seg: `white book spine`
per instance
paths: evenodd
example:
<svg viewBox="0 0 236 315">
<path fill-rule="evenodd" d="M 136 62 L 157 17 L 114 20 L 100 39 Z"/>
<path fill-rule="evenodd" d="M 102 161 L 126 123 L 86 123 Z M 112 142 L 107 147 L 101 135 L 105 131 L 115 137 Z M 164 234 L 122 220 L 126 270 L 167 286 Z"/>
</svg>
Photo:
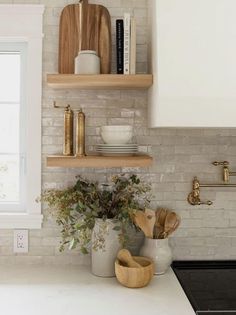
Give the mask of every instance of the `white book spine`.
<svg viewBox="0 0 236 315">
<path fill-rule="evenodd" d="M 131 18 L 130 13 L 125 13 L 124 16 L 124 74 L 130 74 L 130 30 Z"/>
<path fill-rule="evenodd" d="M 131 35 L 130 52 L 130 73 L 132 74 L 136 74 L 136 22 L 135 18 L 132 17 L 131 20 Z"/>
</svg>

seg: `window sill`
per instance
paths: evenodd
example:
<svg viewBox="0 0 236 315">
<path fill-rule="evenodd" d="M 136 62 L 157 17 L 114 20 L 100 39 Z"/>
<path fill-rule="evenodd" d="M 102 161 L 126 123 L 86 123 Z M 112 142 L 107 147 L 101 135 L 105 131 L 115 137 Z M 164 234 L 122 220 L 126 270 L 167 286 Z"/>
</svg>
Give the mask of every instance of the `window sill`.
<svg viewBox="0 0 236 315">
<path fill-rule="evenodd" d="M 39 214 L 34 214 L 36 215 L 31 214 L 27 214 L 9 213 L 8 214 L 4 213 L 0 213 L 0 229 L 41 229 L 42 222 L 43 218 L 43 215 Z"/>
</svg>

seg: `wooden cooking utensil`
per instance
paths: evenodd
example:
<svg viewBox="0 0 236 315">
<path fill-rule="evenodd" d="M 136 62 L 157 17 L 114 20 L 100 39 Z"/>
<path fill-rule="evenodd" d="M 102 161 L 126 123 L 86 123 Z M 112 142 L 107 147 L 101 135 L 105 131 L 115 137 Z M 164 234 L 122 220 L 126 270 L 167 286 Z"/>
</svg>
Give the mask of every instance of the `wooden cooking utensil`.
<svg viewBox="0 0 236 315">
<path fill-rule="evenodd" d="M 137 226 L 144 232 L 145 236 L 149 238 L 153 238 L 153 230 L 149 224 L 148 219 L 145 213 L 144 212 L 139 210 L 139 211 L 136 212 L 134 216 L 134 221 Z"/>
<path fill-rule="evenodd" d="M 134 260 L 130 252 L 126 249 L 121 249 L 118 253 L 117 257 L 121 263 L 128 267 L 135 268 L 142 268 L 142 266 Z"/>
<path fill-rule="evenodd" d="M 161 208 L 157 210 L 156 215 L 157 220 L 156 221 L 157 226 L 159 226 L 164 227 L 165 221 L 167 215 L 170 211 L 168 209 L 164 208 Z"/>
<path fill-rule="evenodd" d="M 145 214 L 148 220 L 147 223 L 149 227 L 149 230 L 152 231 L 152 237 L 153 239 L 154 228 L 156 220 L 156 216 L 155 211 L 154 211 L 150 209 L 145 209 Z"/>
<path fill-rule="evenodd" d="M 176 225 L 179 220 L 179 219 L 176 213 L 175 212 L 171 212 L 167 214 L 164 225 L 164 230 L 161 236 L 163 236 L 160 238 L 166 238 L 168 235 L 169 231 L 171 231 Z"/>
<path fill-rule="evenodd" d="M 74 60 L 80 50 L 92 50 L 96 51 L 101 60 L 101 73 L 106 74 L 111 72 L 111 20 L 109 12 L 104 6 L 92 4 L 88 4 L 88 0 L 81 0 L 79 4 L 72 4 L 65 7 L 62 12 L 60 20 L 59 41 L 59 60 L 58 64 L 59 68 L 59 73 L 66 74 L 74 74 Z"/>
<path fill-rule="evenodd" d="M 179 226 L 181 221 L 179 216 L 176 217 L 178 217 L 176 222 L 173 227 L 173 228 L 170 229 L 167 234 L 169 234 L 167 236 L 171 235 Z"/>
<path fill-rule="evenodd" d="M 163 233 L 164 229 L 165 220 L 168 213 L 171 211 L 165 208 L 161 208 L 156 211 L 156 219 L 154 231 L 154 236 L 155 238 L 159 238 L 159 236 Z"/>
</svg>

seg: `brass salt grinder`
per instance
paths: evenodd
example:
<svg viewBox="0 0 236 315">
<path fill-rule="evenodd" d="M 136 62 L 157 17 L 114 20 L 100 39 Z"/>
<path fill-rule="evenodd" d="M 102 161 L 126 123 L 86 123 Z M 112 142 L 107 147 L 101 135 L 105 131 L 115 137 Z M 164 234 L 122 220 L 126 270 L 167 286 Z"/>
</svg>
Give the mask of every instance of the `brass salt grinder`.
<svg viewBox="0 0 236 315">
<path fill-rule="evenodd" d="M 64 114 L 64 136 L 63 151 L 63 155 L 68 156 L 73 156 L 73 128 L 74 114 L 69 104 L 65 107 L 63 107 L 56 105 L 56 102 L 54 102 L 54 108 L 63 108 L 65 109 Z"/>
<path fill-rule="evenodd" d="M 75 156 L 77 157 L 81 157 L 86 156 L 85 151 L 85 115 L 82 110 L 81 108 L 77 113 L 76 118 L 76 152 Z"/>
</svg>

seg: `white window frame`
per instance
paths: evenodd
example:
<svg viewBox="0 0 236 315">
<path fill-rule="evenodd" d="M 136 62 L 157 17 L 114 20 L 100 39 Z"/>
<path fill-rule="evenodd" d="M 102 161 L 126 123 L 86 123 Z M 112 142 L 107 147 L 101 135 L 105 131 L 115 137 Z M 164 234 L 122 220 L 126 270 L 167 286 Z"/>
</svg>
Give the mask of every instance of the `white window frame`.
<svg viewBox="0 0 236 315">
<path fill-rule="evenodd" d="M 26 169 L 26 197 L 25 212 L 14 212 L 0 213 L 0 229 L 22 228 L 31 229 L 37 229 L 41 228 L 43 217 L 41 213 L 41 204 L 35 201 L 37 197 L 41 195 L 41 106 L 42 84 L 42 39 L 43 35 L 42 28 L 43 27 L 42 20 L 44 9 L 44 5 L 19 5 L 12 4 L 8 5 L 0 5 L 0 42 L 4 43 L 8 42 L 12 43 L 23 42 L 27 43 L 26 80 L 26 89 L 25 102 L 27 110 L 26 117 L 26 137 L 25 141 L 27 150 L 25 163 Z"/>
<path fill-rule="evenodd" d="M 26 191 L 26 172 L 25 168 L 26 154 L 26 117 L 27 111 L 25 99 L 26 82 L 26 71 L 27 49 L 27 43 L 21 42 L 4 42 L 0 41 L 0 53 L 4 52 L 14 53 L 19 53 L 20 57 L 20 75 L 21 79 L 20 84 L 20 100 L 19 98 L 20 106 L 20 136 L 19 140 L 20 146 L 19 158 L 20 174 L 20 198 L 19 203 L 8 203 L 4 204 L 4 201 L 0 206 L 0 214 L 6 212 L 4 213 L 15 212 L 20 213 L 25 211 Z"/>
</svg>

